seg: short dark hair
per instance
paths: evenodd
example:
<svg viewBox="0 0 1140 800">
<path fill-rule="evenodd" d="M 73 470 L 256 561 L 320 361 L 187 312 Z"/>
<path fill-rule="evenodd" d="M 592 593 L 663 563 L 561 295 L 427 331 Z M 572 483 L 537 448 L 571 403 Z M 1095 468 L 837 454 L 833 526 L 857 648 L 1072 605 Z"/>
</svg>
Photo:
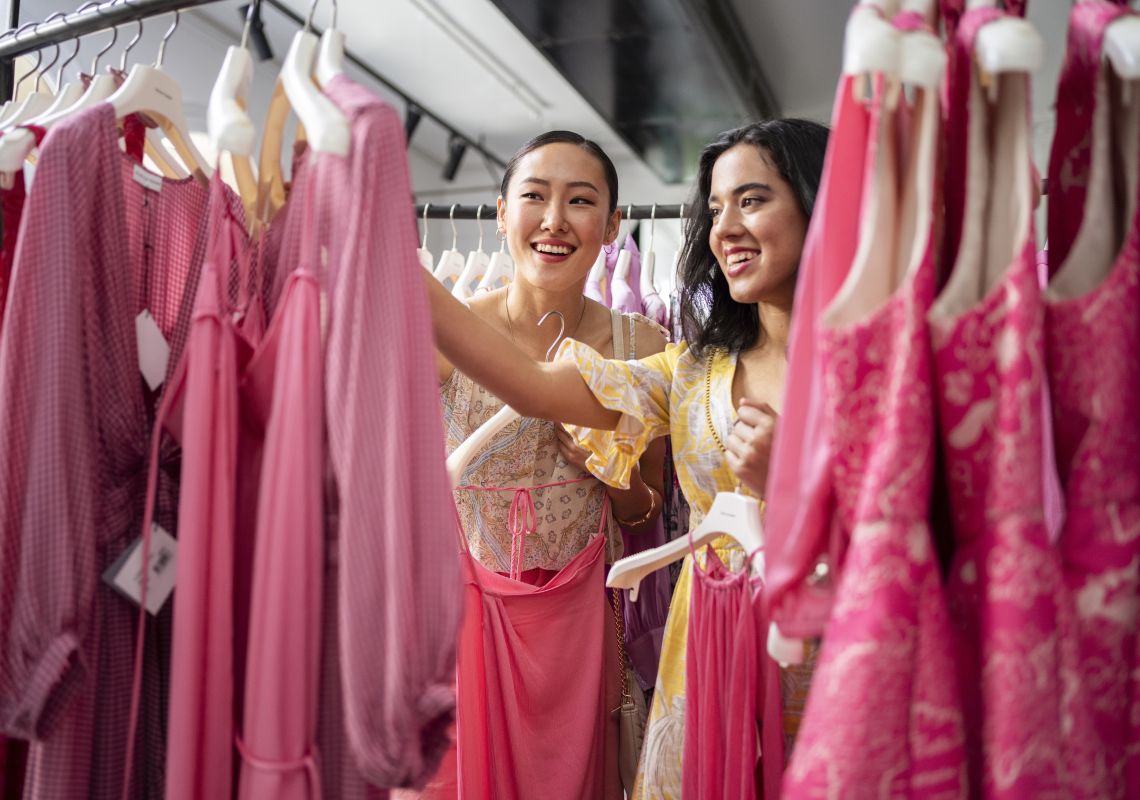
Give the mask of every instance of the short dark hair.
<svg viewBox="0 0 1140 800">
<path fill-rule="evenodd" d="M 786 118 L 761 121 L 724 132 L 703 149 L 699 162 L 697 184 L 688 203 L 678 273 L 681 319 L 685 340 L 698 357 L 711 348 L 738 352 L 757 343 L 764 332 L 757 305 L 736 302 L 708 244 L 713 222 L 708 208 L 713 166 L 721 155 L 739 143 L 757 146 L 791 188 L 799 208 L 807 221 L 811 218 L 822 172 L 829 131 L 826 126 L 804 119 Z"/>
<path fill-rule="evenodd" d="M 553 130 L 541 134 L 529 140 L 518 149 L 507 163 L 500 187 L 500 193 L 503 198 L 507 198 L 510 181 L 514 174 L 521 159 L 531 152 L 549 144 L 565 143 L 579 146 L 599 161 L 603 169 L 609 193 L 609 206 L 608 213 L 612 214 L 617 207 L 618 189 L 618 178 L 616 169 L 612 161 L 602 148 L 595 142 L 586 138 L 575 132 L 563 130 Z"/>
</svg>

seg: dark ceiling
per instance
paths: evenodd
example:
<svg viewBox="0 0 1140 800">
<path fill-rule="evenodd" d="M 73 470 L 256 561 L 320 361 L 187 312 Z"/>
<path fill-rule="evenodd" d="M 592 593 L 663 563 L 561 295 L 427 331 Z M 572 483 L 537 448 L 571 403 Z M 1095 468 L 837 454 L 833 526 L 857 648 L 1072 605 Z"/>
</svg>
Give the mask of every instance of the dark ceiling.
<svg viewBox="0 0 1140 800">
<path fill-rule="evenodd" d="M 492 0 L 496 5 L 646 162 L 665 183 L 690 181 L 700 148 L 720 132 L 750 120 L 777 115 L 776 103 L 743 32 L 743 28 L 727 0 Z"/>
</svg>

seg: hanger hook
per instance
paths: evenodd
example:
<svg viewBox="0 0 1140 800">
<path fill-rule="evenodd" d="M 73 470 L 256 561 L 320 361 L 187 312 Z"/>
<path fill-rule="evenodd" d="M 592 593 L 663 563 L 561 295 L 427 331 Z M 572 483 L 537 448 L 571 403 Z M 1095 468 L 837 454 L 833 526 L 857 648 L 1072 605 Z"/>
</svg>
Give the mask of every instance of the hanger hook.
<svg viewBox="0 0 1140 800">
<path fill-rule="evenodd" d="M 75 60 L 79 52 L 81 44 L 80 38 L 77 34 L 74 38 L 75 48 L 71 55 L 60 65 L 57 83 L 62 87 L 64 76 L 64 70 L 71 62 Z M 79 8 L 76 13 L 82 12 L 91 6 L 97 4 L 94 0 L 90 0 Z"/>
<path fill-rule="evenodd" d="M 99 62 L 104 55 L 113 48 L 117 41 L 118 30 L 116 26 L 111 26 L 112 37 L 105 47 L 95 54 L 92 64 L 91 75 L 96 76 Z M 97 13 L 101 13 L 97 3 L 96 7 Z"/>
<path fill-rule="evenodd" d="M 57 42 L 54 46 L 55 54 L 51 62 L 42 69 L 37 76 L 36 89 L 38 91 L 44 77 L 57 63 L 61 54 L 60 46 Z M 45 18 L 44 23 L 50 22 L 56 19 L 65 18 L 67 14 L 57 11 Z"/>
<path fill-rule="evenodd" d="M 541 327 L 550 316 L 555 315 L 559 318 L 560 324 L 560 328 L 559 332 L 551 346 L 546 350 L 545 360 L 549 362 L 554 351 L 560 343 L 565 332 L 565 319 L 562 313 L 556 310 L 551 310 L 545 314 L 537 321 L 536 326 Z"/>
<path fill-rule="evenodd" d="M 481 214 L 485 204 L 479 204 L 476 217 L 479 230 L 479 238 L 477 248 L 479 252 L 483 252 L 484 240 L 484 227 L 482 224 Z"/>
<path fill-rule="evenodd" d="M 127 58 L 129 53 L 142 38 L 144 25 L 142 19 L 136 20 L 138 27 L 136 34 L 132 40 L 127 44 L 121 55 L 119 67 L 120 71 L 125 71 L 127 66 Z M 124 0 L 125 5 L 130 5 L 130 0 Z"/>
<path fill-rule="evenodd" d="M 337 0 L 332 0 L 332 8 L 331 29 L 337 29 L 338 21 L 338 4 Z"/>
<path fill-rule="evenodd" d="M 16 82 L 13 89 L 13 98 L 18 98 L 19 94 L 19 88 L 25 80 L 33 74 L 38 69 L 42 59 L 42 50 L 37 50 L 37 58 L 35 66 L 31 68 L 20 78 Z M 37 22 L 29 22 L 20 27 L 14 35 L 17 42 L 20 34 L 28 27 L 33 28 L 33 36 L 41 23 Z"/>
<path fill-rule="evenodd" d="M 240 43 L 241 49 L 248 49 L 248 42 L 253 20 L 254 20 L 257 10 L 260 5 L 260 0 L 250 0 L 248 5 Z"/>
<path fill-rule="evenodd" d="M 655 225 L 656 203 L 652 203 L 651 210 L 647 252 L 652 252 L 655 229 Z"/>
<path fill-rule="evenodd" d="M 458 204 L 453 204 L 450 209 L 449 216 L 450 223 L 453 234 L 453 240 L 451 248 L 453 250 L 457 250 L 457 245 L 458 233 L 455 224 L 454 215 Z"/>
<path fill-rule="evenodd" d="M 313 16 L 319 0 L 312 0 L 308 12 L 304 25 L 303 32 L 307 33 L 311 31 Z"/>
<path fill-rule="evenodd" d="M 158 57 L 155 66 L 161 68 L 164 60 L 165 50 L 167 43 L 179 25 L 180 19 L 180 10 L 174 10 L 174 18 L 171 27 L 164 33 L 159 48 Z"/>
<path fill-rule="evenodd" d="M 428 214 L 430 207 L 430 203 L 425 203 L 422 217 L 423 227 L 423 235 L 421 245 L 421 249 L 426 250 L 427 248 L 428 234 Z"/>
</svg>

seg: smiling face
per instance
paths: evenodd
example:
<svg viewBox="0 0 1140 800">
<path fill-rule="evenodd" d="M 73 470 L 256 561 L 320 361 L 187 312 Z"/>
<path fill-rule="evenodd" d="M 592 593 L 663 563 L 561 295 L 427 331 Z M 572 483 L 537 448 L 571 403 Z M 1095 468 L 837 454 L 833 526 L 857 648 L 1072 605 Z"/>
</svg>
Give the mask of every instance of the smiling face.
<svg viewBox="0 0 1140 800">
<path fill-rule="evenodd" d="M 610 200 L 603 166 L 595 157 L 578 145 L 559 142 L 542 146 L 528 153 L 519 160 L 505 195 L 498 200 L 498 223 L 506 232 L 507 244 L 516 267 L 516 279 L 546 291 L 560 291 L 575 287 L 580 290 L 603 244 L 614 241 L 620 212 L 609 213 Z"/>
<path fill-rule="evenodd" d="M 795 287 L 796 275 L 807 226 L 807 219 L 799 207 L 791 187 L 782 177 L 761 148 L 751 144 L 738 144 L 725 151 L 712 167 L 709 203 L 712 224 L 709 236 L 709 246 L 727 281 L 732 298 L 739 303 L 769 302 L 790 305 Z"/>
</svg>

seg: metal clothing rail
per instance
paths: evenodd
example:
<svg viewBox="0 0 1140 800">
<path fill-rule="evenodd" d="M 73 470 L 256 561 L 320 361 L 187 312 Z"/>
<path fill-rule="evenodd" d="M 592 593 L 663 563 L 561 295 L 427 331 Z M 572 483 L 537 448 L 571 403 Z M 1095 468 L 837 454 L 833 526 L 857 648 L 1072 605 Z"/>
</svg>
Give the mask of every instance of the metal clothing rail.
<svg viewBox="0 0 1140 800">
<path fill-rule="evenodd" d="M 420 204 L 416 206 L 416 214 L 418 218 L 437 219 L 473 220 L 480 219 L 485 222 L 494 219 L 496 214 L 496 204 L 491 202 L 480 205 L 433 203 Z M 678 204 L 636 205 L 619 205 L 623 220 L 681 219 L 683 206 Z"/>
<path fill-rule="evenodd" d="M 80 11 L 65 14 L 47 21 L 24 25 L 22 29 L 10 30 L 0 35 L 0 63 L 9 64 L 17 56 L 69 41 L 76 38 L 162 14 L 217 2 L 219 0 L 109 0 Z M 447 131 L 454 140 L 460 141 L 500 168 L 505 168 L 507 161 L 486 148 L 482 143 L 462 133 L 437 114 L 378 73 L 347 49 L 344 56 L 349 63 L 400 97 L 406 105 L 407 109 L 430 119 Z M 266 4 L 299 25 L 304 25 L 304 19 L 277 0 L 261 0 Z M 317 26 L 309 27 L 318 36 L 323 32 Z"/>
</svg>

